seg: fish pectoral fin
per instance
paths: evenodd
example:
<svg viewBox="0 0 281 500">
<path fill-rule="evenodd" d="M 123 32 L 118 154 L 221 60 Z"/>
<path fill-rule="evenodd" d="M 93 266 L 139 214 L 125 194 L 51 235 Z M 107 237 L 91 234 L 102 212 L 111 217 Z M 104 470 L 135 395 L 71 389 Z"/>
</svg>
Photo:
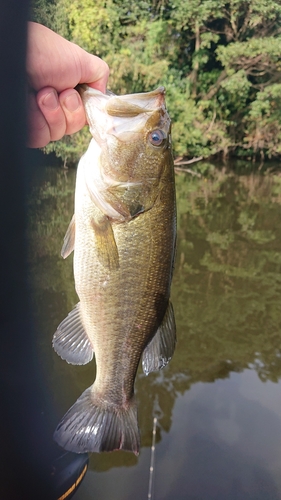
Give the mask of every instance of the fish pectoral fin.
<svg viewBox="0 0 281 500">
<path fill-rule="evenodd" d="M 64 238 L 64 241 L 61 252 L 61 255 L 64 259 L 68 257 L 74 249 L 75 239 L 75 214 L 74 214 L 69 225 Z"/>
<path fill-rule="evenodd" d="M 142 365 L 145 375 L 148 375 L 150 372 L 159 370 L 163 368 L 168 364 L 172 357 L 175 349 L 176 341 L 176 328 L 174 314 L 172 304 L 170 301 L 162 322 L 151 341 L 146 347 L 143 352 L 142 359 Z"/>
<path fill-rule="evenodd" d="M 96 240 L 97 255 L 100 262 L 104 267 L 110 270 L 117 270 L 119 267 L 119 256 L 117 247 L 113 231 L 112 226 L 109 220 L 106 216 L 101 216 L 100 218 L 96 218 L 91 220 L 91 225 L 94 231 Z"/>
<path fill-rule="evenodd" d="M 53 337 L 53 347 L 59 356 L 70 364 L 81 365 L 87 364 L 93 357 L 94 350 L 92 345 L 82 323 L 81 316 L 80 301 L 63 321 L 59 325 Z"/>
</svg>

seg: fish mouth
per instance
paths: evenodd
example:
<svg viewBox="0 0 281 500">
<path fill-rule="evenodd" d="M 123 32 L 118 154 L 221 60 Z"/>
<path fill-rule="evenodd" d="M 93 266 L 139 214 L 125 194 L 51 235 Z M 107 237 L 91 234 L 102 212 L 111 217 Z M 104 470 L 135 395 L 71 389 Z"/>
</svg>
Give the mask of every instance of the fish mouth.
<svg viewBox="0 0 281 500">
<path fill-rule="evenodd" d="M 117 116 L 114 114 L 122 110 L 121 106 L 125 104 L 124 111 L 127 117 L 134 116 L 145 112 L 154 111 L 159 108 L 165 107 L 165 88 L 162 86 L 150 92 L 133 94 L 128 94 L 121 96 L 115 96 L 111 94 L 111 99 L 106 106 L 108 114 L 112 116 Z"/>
<path fill-rule="evenodd" d="M 165 104 L 165 88 L 162 86 L 150 92 L 131 94 L 127 94 L 120 96 L 115 95 L 110 91 L 104 94 L 100 91 L 84 85 L 78 85 L 77 89 L 81 95 L 90 129 L 93 137 L 100 145 L 110 136 L 114 136 L 122 142 L 134 142 L 139 139 L 149 118 L 155 114 L 162 115 L 161 123 L 164 123 L 165 132 L 168 133 L 170 125 L 170 121 Z"/>
<path fill-rule="evenodd" d="M 85 85 L 78 85 L 76 88 L 80 94 L 87 112 L 87 103 L 90 98 L 96 98 L 96 105 L 110 116 L 127 117 L 134 117 L 144 113 L 152 112 L 160 108 L 165 107 L 165 87 L 161 86 L 154 90 L 149 92 L 131 94 L 127 94 L 120 96 L 115 95 L 112 91 L 108 91 L 104 94 L 100 91 Z"/>
</svg>

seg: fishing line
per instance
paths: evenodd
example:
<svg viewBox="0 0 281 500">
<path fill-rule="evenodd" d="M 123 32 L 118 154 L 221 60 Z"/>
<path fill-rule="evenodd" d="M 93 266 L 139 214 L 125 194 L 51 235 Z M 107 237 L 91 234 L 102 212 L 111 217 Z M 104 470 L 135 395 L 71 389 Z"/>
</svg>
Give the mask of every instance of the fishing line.
<svg viewBox="0 0 281 500">
<path fill-rule="evenodd" d="M 153 484 L 155 463 L 155 449 L 156 433 L 157 419 L 158 418 L 154 417 L 153 422 L 152 440 L 151 453 L 150 468 L 149 479 L 148 496 L 148 500 L 152 500 L 153 496 Z"/>
</svg>

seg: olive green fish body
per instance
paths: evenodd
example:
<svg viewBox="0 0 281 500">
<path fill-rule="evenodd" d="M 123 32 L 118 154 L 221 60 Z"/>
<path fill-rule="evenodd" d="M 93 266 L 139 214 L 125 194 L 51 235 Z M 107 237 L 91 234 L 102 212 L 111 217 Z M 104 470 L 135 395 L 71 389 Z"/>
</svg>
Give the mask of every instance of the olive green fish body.
<svg viewBox="0 0 281 500">
<path fill-rule="evenodd" d="M 80 160 L 77 176 L 75 200 L 75 214 L 63 248 L 63 255 L 67 257 L 74 245 L 74 273 L 76 289 L 80 302 L 59 327 L 54 337 L 53 345 L 62 358 L 72 363 L 85 364 L 95 354 L 97 371 L 94 384 L 86 390 L 64 417 L 55 434 L 55 440 L 65 448 L 76 452 L 127 449 L 137 453 L 139 449 L 139 436 L 134 398 L 134 382 L 141 355 L 145 373 L 161 368 L 171 359 L 175 345 L 175 327 L 172 307 L 169 301 L 175 247 L 176 219 L 174 174 L 171 150 L 169 119 L 163 104 L 163 90 L 153 92 L 154 105 L 147 114 L 138 103 L 129 105 L 134 96 L 111 97 L 116 102 L 106 101 L 107 111 L 105 119 L 109 119 L 109 123 L 97 131 L 97 118 L 91 121 L 91 109 L 88 113 L 93 138 L 88 151 Z M 126 120 L 136 121 L 142 114 L 141 126 L 127 126 Z M 121 123 L 114 127 L 121 114 Z M 161 144 L 150 144 L 150 140 Z M 151 138 L 151 131 L 157 134 Z M 126 105 L 129 109 L 126 115 Z"/>
</svg>

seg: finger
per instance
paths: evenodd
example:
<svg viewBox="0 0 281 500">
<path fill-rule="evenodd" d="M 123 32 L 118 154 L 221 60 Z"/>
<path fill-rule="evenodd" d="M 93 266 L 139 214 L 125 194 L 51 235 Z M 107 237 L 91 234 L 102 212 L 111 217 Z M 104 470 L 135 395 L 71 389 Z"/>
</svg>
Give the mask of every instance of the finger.
<svg viewBox="0 0 281 500">
<path fill-rule="evenodd" d="M 97 89 L 104 93 L 106 92 L 106 87 L 109 75 L 109 68 L 106 62 L 101 59 L 97 56 L 91 55 L 84 51 L 80 52 L 81 62 L 81 75 L 79 83 L 88 83 L 89 86 Z"/>
<path fill-rule="evenodd" d="M 59 94 L 59 102 L 64 113 L 65 117 L 66 127 L 65 134 L 69 135 L 78 131 L 86 124 L 86 119 L 84 107 L 81 98 L 79 94 L 76 90 L 72 89 L 67 89 Z"/>
<path fill-rule="evenodd" d="M 38 106 L 36 96 L 32 91 L 28 95 L 28 135 L 27 146 L 31 148 L 37 148 L 45 146 L 50 140 L 50 131 L 47 123 L 41 111 Z"/>
<path fill-rule="evenodd" d="M 37 102 L 40 109 L 47 123 L 49 128 L 50 138 L 49 140 L 54 141 L 61 139 L 64 135 L 66 130 L 66 121 L 64 113 L 60 105 L 59 99 L 56 90 L 51 87 L 45 87 L 38 92 L 37 97 Z"/>
</svg>

